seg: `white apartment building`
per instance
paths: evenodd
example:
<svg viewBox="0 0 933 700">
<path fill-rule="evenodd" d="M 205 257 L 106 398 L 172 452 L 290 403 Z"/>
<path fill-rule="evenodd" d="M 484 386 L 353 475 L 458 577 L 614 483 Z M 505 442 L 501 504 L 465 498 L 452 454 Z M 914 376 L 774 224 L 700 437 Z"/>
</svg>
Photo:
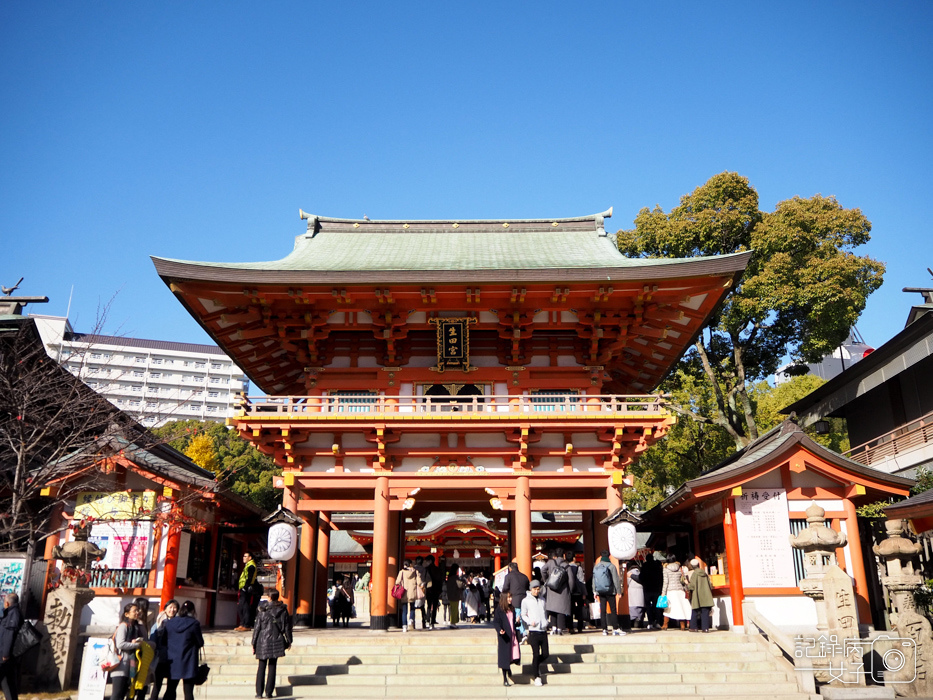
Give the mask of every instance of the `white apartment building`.
<svg viewBox="0 0 933 700">
<path fill-rule="evenodd" d="M 116 336 L 74 333 L 67 318 L 33 315 L 48 354 L 78 376 L 89 386 L 147 427 L 155 427 L 173 420 L 195 419 L 221 422 L 233 414 L 233 402 L 236 396 L 248 390 L 248 378 L 217 345 L 138 339 Z"/>
</svg>

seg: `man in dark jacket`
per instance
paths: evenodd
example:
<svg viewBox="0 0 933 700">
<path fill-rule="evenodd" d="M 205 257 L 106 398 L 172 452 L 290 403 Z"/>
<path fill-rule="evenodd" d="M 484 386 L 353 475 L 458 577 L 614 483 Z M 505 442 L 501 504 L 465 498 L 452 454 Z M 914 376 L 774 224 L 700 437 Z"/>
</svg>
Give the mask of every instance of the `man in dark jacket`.
<svg viewBox="0 0 933 700">
<path fill-rule="evenodd" d="M 18 687 L 16 663 L 12 655 L 13 646 L 23 620 L 19 607 L 19 599 L 17 594 L 11 593 L 5 596 L 3 603 L 3 616 L 0 622 L 0 684 L 6 700 L 18 700 Z"/>
<path fill-rule="evenodd" d="M 424 575 L 423 580 L 426 586 L 425 593 L 425 603 L 427 607 L 427 616 L 429 629 L 434 629 L 436 625 L 437 610 L 439 606 L 443 582 L 443 577 L 441 571 L 435 564 L 435 559 L 433 555 L 429 555 L 424 561 Z"/>
<path fill-rule="evenodd" d="M 293 636 L 292 620 L 285 605 L 279 601 L 279 592 L 275 589 L 269 593 L 270 603 L 262 603 L 254 627 L 252 639 L 253 652 L 259 662 L 256 680 L 256 698 L 262 698 L 265 691 L 265 697 L 270 698 L 274 697 L 277 659 L 283 657 L 292 644 Z"/>
<path fill-rule="evenodd" d="M 512 594 L 512 604 L 515 610 L 516 628 L 523 637 L 523 643 L 527 633 L 520 614 L 521 608 L 521 604 L 528 592 L 530 583 L 528 577 L 519 570 L 517 563 L 513 562 L 509 564 L 509 571 L 504 578 L 500 595 Z"/>
</svg>

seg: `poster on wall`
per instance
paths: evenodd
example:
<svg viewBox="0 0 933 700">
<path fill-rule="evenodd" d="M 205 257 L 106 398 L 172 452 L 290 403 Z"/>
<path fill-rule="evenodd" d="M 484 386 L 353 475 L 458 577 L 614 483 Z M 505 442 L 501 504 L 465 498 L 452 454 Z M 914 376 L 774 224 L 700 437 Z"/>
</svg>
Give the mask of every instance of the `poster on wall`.
<svg viewBox="0 0 933 700">
<path fill-rule="evenodd" d="M 790 535 L 789 515 L 785 489 L 743 489 L 742 495 L 735 498 L 736 508 L 736 523 L 738 535 L 743 586 L 747 588 L 780 588 L 796 586 L 792 550 L 789 539 Z"/>
<path fill-rule="evenodd" d="M 95 565 L 99 568 L 105 566 L 111 569 L 145 569 L 151 567 L 151 554 L 150 549 L 152 530 L 152 523 L 148 521 L 116 521 L 93 524 L 88 539 L 99 547 L 107 549 L 106 557 Z"/>
<path fill-rule="evenodd" d="M 0 596 L 12 593 L 22 596 L 23 592 L 23 578 L 25 567 L 25 557 L 21 555 L 7 555 L 0 557 Z"/>
</svg>

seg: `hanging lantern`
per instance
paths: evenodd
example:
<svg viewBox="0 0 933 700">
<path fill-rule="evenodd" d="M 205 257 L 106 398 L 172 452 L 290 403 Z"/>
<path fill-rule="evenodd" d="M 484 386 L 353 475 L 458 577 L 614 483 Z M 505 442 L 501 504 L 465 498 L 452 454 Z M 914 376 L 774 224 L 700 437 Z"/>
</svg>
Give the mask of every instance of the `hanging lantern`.
<svg viewBox="0 0 933 700">
<path fill-rule="evenodd" d="M 617 559 L 622 560 L 630 560 L 634 558 L 637 553 L 637 539 L 635 526 L 629 522 L 620 522 L 609 526 L 608 531 L 608 537 L 610 554 Z"/>
<path fill-rule="evenodd" d="M 474 551 L 474 558 L 478 559 L 481 558 L 480 550 L 476 549 Z"/>
<path fill-rule="evenodd" d="M 453 553 L 453 557 L 454 559 L 458 559 L 460 556 L 460 554 L 458 550 L 456 549 L 454 549 Z"/>
<path fill-rule="evenodd" d="M 297 530 L 294 524 L 286 522 L 280 522 L 270 525 L 268 532 L 267 549 L 271 558 L 278 561 L 286 561 L 291 559 L 295 555 L 297 548 Z"/>
</svg>

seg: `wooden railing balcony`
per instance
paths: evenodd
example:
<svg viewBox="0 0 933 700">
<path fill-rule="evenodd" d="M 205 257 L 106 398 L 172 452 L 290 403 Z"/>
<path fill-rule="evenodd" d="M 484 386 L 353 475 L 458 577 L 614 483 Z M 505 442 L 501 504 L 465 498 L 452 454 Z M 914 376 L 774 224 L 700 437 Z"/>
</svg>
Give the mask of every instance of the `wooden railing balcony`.
<svg viewBox="0 0 933 700">
<path fill-rule="evenodd" d="M 91 569 L 91 575 L 90 586 L 108 588 L 143 588 L 147 587 L 150 573 L 150 569 Z"/>
<path fill-rule="evenodd" d="M 843 454 L 849 458 L 869 466 L 893 457 L 897 457 L 929 444 L 933 444 L 933 411 L 915 420 L 872 440 L 852 448 Z"/>
<path fill-rule="evenodd" d="M 567 394 L 526 395 L 396 397 L 392 396 L 316 396 L 242 397 L 235 404 L 237 417 L 309 416 L 341 418 L 353 414 L 380 416 L 426 416 L 449 413 L 503 418 L 520 414 L 560 414 L 568 417 L 593 418 L 610 414 L 637 417 L 661 417 L 669 415 L 664 397 L 656 395 L 585 395 Z"/>
</svg>

